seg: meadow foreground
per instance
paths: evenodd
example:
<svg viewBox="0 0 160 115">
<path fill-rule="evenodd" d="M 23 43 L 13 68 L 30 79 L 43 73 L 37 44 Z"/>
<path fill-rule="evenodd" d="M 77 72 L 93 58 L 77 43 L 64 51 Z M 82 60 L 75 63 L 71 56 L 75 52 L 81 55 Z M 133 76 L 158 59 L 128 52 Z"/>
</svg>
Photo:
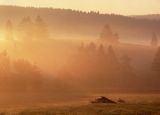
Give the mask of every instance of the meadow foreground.
<svg viewBox="0 0 160 115">
<path fill-rule="evenodd" d="M 131 2 L 114 0 L 96 0 L 88 2 L 84 0 L 60 0 L 62 4 L 60 8 L 58 1 L 52 0 L 48 0 L 44 1 L 40 0 L 29 0 L 17 0 L 13 3 L 8 0 L 0 0 L 0 87 L 0 115 L 160 115 L 160 45 L 159 41 L 160 33 L 160 14 L 156 14 L 150 15 L 151 12 L 158 12 L 151 8 L 157 8 L 158 2 L 147 2 L 150 0 L 141 0 L 143 6 L 138 9 L 140 2 Z M 115 8 L 118 11 L 107 11 Z M 126 10 L 123 14 L 120 10 Z M 107 8 L 102 11 L 102 7 Z M 148 8 L 146 11 L 140 10 Z M 45 2 L 45 6 L 41 5 Z M 132 13 L 129 9 L 133 9 Z M 54 1 L 53 6 L 51 1 Z M 108 3 L 111 3 L 108 8 Z M 91 5 L 95 6 L 93 9 Z M 67 8 L 66 5 L 71 7 Z M 74 8 L 74 3 L 76 3 Z"/>
<path fill-rule="evenodd" d="M 19 110 L 16 111 L 18 112 L 1 112 L 2 115 L 13 115 L 11 114 L 18 115 L 160 115 L 160 104 L 88 104 L 90 105 L 72 106 L 50 107 L 35 107 L 27 109 Z"/>
</svg>

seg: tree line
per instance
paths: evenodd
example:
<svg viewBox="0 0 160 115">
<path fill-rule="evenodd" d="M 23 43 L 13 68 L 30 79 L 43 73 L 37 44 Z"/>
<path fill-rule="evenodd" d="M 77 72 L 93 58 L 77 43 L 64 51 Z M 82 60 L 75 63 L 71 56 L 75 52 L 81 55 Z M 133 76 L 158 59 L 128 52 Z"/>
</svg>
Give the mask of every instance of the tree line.
<svg viewBox="0 0 160 115">
<path fill-rule="evenodd" d="M 37 16 L 35 22 L 33 22 L 31 18 L 28 16 L 29 17 L 24 17 L 20 23 L 19 23 L 18 27 L 13 28 L 13 25 L 11 20 L 8 20 L 6 24 L 5 35 L 5 39 L 8 40 L 12 41 L 16 39 L 17 38 L 21 40 L 29 41 L 36 40 L 47 40 L 49 37 L 49 30 L 48 30 L 46 22 L 39 16 Z M 120 43 L 120 38 L 118 33 L 113 31 L 111 25 L 109 24 L 105 24 L 100 34 L 100 38 L 99 39 L 102 43 L 105 42 L 109 43 L 110 44 L 116 44 Z M 151 46 L 156 47 L 158 46 L 158 38 L 156 32 L 153 32 L 151 38 Z"/>
<path fill-rule="evenodd" d="M 17 39 L 22 40 L 23 42 L 23 40 L 27 41 L 38 40 L 45 40 L 49 38 L 49 34 L 48 30 L 47 25 L 43 19 L 39 16 L 36 17 L 35 21 L 34 21 L 28 16 L 29 17 L 24 17 L 18 25 L 17 27 L 13 27 L 13 24 L 11 20 L 8 20 L 6 24 L 5 39 L 8 40 L 13 41 Z"/>
<path fill-rule="evenodd" d="M 4 51 L 0 53 L 0 87 L 0 91 L 9 92 L 16 91 L 20 92 L 37 91 L 41 89 L 43 85 L 43 74 L 41 70 L 36 65 L 31 63 L 28 61 L 23 59 L 19 59 L 15 60 L 11 59 L 7 52 L 8 51 Z"/>
</svg>

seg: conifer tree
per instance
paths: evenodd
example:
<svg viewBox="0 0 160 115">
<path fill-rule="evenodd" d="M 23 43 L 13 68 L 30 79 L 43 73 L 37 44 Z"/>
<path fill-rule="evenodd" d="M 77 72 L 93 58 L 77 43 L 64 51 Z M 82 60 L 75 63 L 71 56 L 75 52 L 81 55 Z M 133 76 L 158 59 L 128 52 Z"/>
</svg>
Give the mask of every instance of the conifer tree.
<svg viewBox="0 0 160 115">
<path fill-rule="evenodd" d="M 112 46 L 110 45 L 108 48 L 107 56 L 108 58 L 109 63 L 115 65 L 113 66 L 118 66 L 118 62 L 119 63 L 116 55 L 114 50 Z"/>
<path fill-rule="evenodd" d="M 34 39 L 34 32 L 35 34 L 34 29 L 34 24 L 29 16 L 24 18 L 23 18 L 19 25 L 18 36 L 19 39 L 25 40 L 29 40 L 29 41 Z"/>
<path fill-rule="evenodd" d="M 104 28 L 100 36 L 101 40 L 107 41 L 111 41 L 113 33 L 112 34 L 112 30 L 110 26 L 111 25 L 106 24 L 104 27 Z"/>
<path fill-rule="evenodd" d="M 88 53 L 93 54 L 96 52 L 96 47 L 95 43 L 91 42 L 88 46 L 87 49 Z"/>
<path fill-rule="evenodd" d="M 104 28 L 101 34 L 100 35 L 100 40 L 103 41 L 110 43 L 118 43 L 119 41 L 119 37 L 118 33 L 114 33 L 111 28 L 110 25 L 106 24 L 104 27 Z"/>
<path fill-rule="evenodd" d="M 158 40 L 157 36 L 155 32 L 153 32 L 152 35 L 151 46 L 156 47 L 158 46 Z"/>
<path fill-rule="evenodd" d="M 130 71 L 132 70 L 131 63 L 131 58 L 127 55 L 123 55 L 121 59 L 121 62 L 123 69 Z"/>
<path fill-rule="evenodd" d="M 99 48 L 98 49 L 98 55 L 100 56 L 104 56 L 105 52 L 103 44 L 100 44 Z"/>
<path fill-rule="evenodd" d="M 43 19 L 39 16 L 38 15 L 35 21 L 35 35 L 36 39 L 47 39 L 48 37 L 48 32 L 47 27 Z"/>
<path fill-rule="evenodd" d="M 157 51 L 156 55 L 153 61 L 152 68 L 155 72 L 156 71 L 160 72 L 160 46 Z"/>
</svg>

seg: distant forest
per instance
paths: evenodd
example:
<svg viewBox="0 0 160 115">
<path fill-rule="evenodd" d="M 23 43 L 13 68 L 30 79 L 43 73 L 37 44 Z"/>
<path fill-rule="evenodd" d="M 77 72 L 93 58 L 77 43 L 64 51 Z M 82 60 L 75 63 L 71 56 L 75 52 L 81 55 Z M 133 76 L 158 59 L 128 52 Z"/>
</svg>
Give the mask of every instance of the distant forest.
<svg viewBox="0 0 160 115">
<path fill-rule="evenodd" d="M 160 14 L 149 14 L 147 15 L 135 15 L 131 16 L 134 17 L 138 19 L 145 19 L 156 20 L 160 20 Z"/>
<path fill-rule="evenodd" d="M 135 92 L 133 91 L 142 92 L 140 91 L 149 92 L 159 92 L 160 88 L 159 81 L 160 83 L 160 50 L 159 46 L 160 20 L 140 19 L 133 17 L 111 14 L 101 14 L 98 12 L 86 12 L 63 9 L 22 7 L 10 6 L 0 6 L 0 60 L 0 92 L 2 91 L 8 95 L 7 93 L 13 93 L 17 99 L 17 92 L 26 94 L 40 98 L 47 98 L 57 94 L 57 96 L 66 93 L 70 94 L 70 92 L 83 93 L 90 91 L 96 92 L 117 90 L 118 91 Z M 139 44 L 141 43 L 146 43 L 149 45 Z M 125 41 L 131 42 L 126 44 Z"/>
<path fill-rule="evenodd" d="M 0 29 L 4 27 L 7 20 L 11 20 L 13 23 L 13 25 L 17 26 L 21 20 L 23 18 L 28 16 L 32 17 L 33 21 L 37 16 L 42 16 L 45 21 L 50 31 L 51 31 L 50 36 L 53 38 L 69 38 L 74 39 L 78 38 L 83 39 L 87 38 L 87 39 L 91 38 L 92 39 L 96 38 L 98 39 L 101 32 L 105 24 L 110 24 L 110 25 L 119 35 L 121 39 L 121 40 L 133 42 L 146 42 L 150 40 L 152 36 L 153 31 L 159 34 L 160 28 L 160 20 L 140 19 L 136 17 L 132 17 L 119 15 L 115 14 L 101 14 L 98 12 L 87 12 L 77 11 L 69 9 L 64 9 L 42 8 L 24 7 L 10 6 L 0 6 Z M 83 36 L 83 38 L 80 37 Z"/>
</svg>

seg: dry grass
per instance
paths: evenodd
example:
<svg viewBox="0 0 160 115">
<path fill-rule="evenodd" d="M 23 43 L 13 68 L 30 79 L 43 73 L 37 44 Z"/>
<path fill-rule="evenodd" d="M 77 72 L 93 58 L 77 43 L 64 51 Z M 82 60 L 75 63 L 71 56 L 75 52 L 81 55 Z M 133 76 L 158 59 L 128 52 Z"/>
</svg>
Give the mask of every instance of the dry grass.
<svg viewBox="0 0 160 115">
<path fill-rule="evenodd" d="M 92 105 L 88 105 L 78 106 L 54 107 L 50 107 L 32 108 L 28 109 L 20 110 L 16 112 L 9 112 L 3 113 L 3 111 L 0 115 L 13 115 L 11 114 L 16 115 L 160 115 L 160 104 L 96 104 Z"/>
</svg>

